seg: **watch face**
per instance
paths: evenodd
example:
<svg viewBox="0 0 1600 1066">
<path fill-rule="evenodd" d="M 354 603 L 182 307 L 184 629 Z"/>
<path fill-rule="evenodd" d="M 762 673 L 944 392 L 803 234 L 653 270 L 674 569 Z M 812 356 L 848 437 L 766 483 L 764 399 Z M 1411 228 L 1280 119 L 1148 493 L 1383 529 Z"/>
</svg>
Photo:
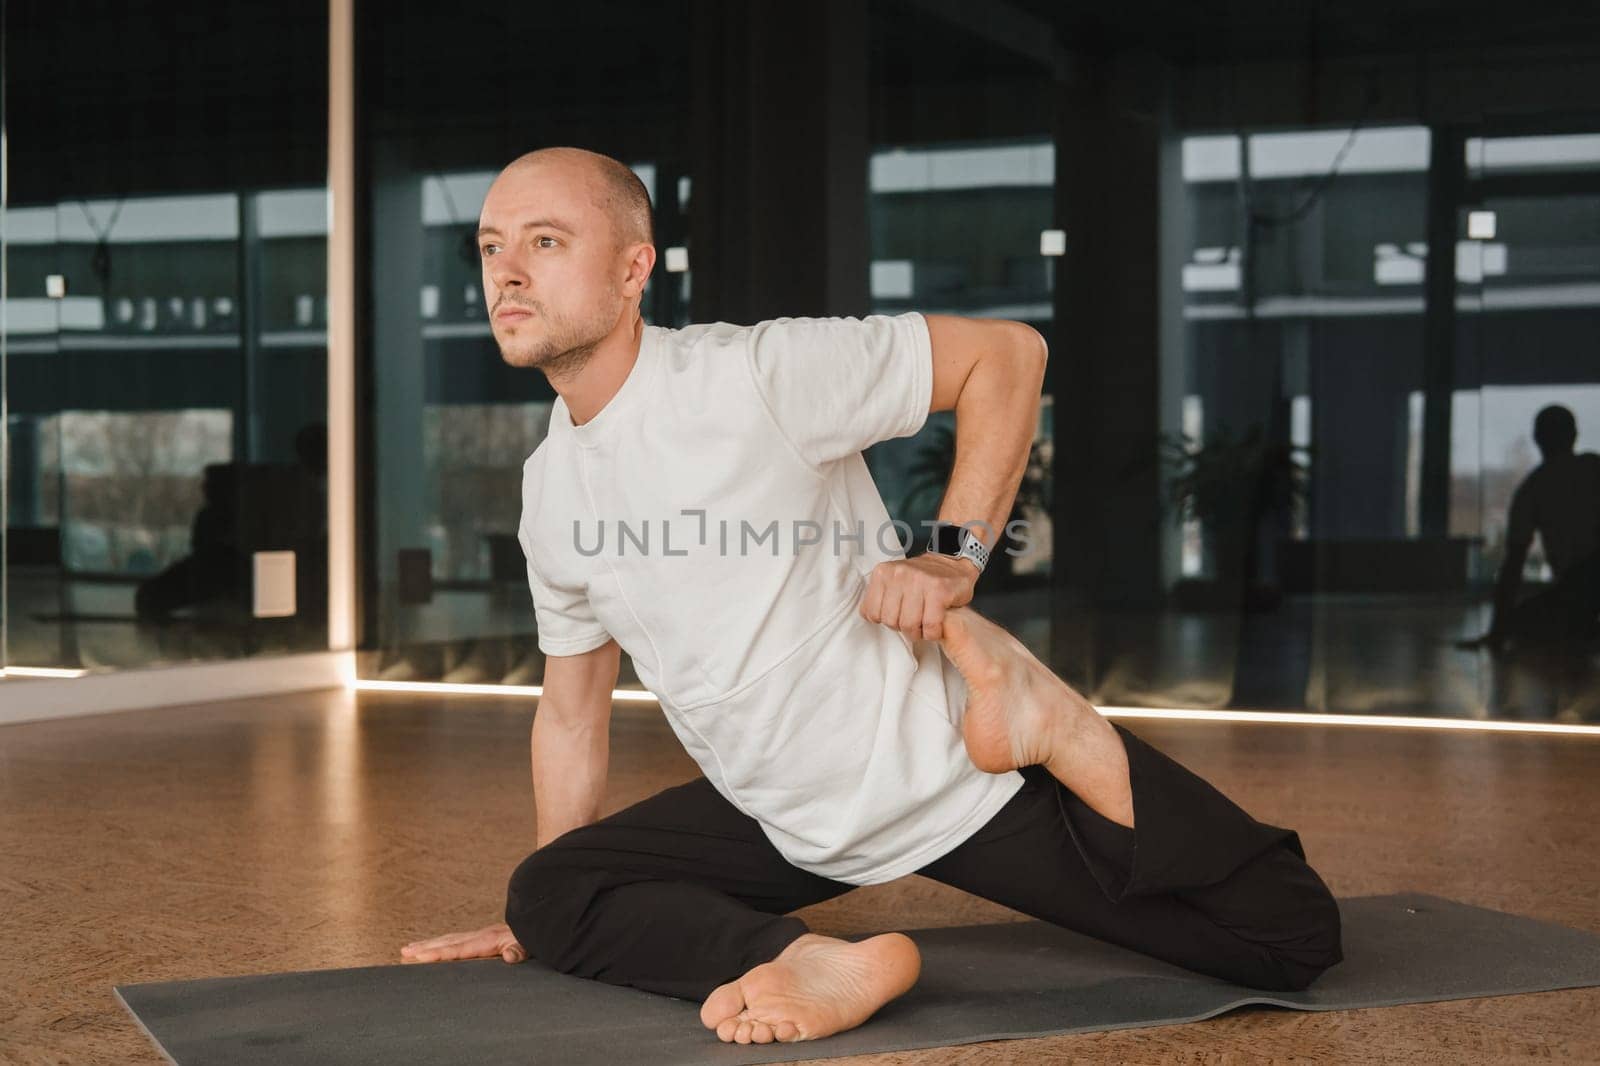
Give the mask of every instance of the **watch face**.
<svg viewBox="0 0 1600 1066">
<path fill-rule="evenodd" d="M 930 544 L 931 550 L 939 554 L 956 555 L 961 554 L 962 530 L 959 526 L 951 525 L 938 525 L 934 529 Z"/>
</svg>

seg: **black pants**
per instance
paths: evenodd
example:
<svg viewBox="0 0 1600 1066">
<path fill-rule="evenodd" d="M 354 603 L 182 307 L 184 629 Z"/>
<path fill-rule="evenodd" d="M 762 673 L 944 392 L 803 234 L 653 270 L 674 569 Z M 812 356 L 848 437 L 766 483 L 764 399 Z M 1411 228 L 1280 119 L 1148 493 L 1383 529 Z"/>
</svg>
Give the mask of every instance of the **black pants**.
<svg viewBox="0 0 1600 1066">
<path fill-rule="evenodd" d="M 1136 828 L 1124 827 L 1096 813 L 1040 767 L 1027 768 L 1022 790 L 972 837 L 918 873 L 1036 917 L 1213 976 L 1260 989 L 1301 989 L 1342 958 L 1338 904 L 1306 860 L 1297 833 L 1258 822 L 1199 777 L 1114 722 L 1128 753 Z M 563 835 L 523 860 L 510 880 L 505 921 L 531 955 L 562 972 L 695 1000 L 775 956 L 808 928 L 786 912 L 840 895 L 854 887 L 798 869 L 778 854 L 754 820 L 736 810 L 702 778 L 655 795 L 606 819 Z"/>
</svg>

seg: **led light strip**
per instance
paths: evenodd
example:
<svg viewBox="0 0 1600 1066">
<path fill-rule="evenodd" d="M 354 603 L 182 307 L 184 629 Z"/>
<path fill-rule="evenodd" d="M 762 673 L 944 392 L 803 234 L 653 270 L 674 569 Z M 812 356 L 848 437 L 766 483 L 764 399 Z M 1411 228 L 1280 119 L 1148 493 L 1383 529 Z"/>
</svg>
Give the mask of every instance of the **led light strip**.
<svg viewBox="0 0 1600 1066">
<path fill-rule="evenodd" d="M 352 686 L 356 691 L 399 692 L 461 695 L 480 695 L 536 697 L 542 696 L 542 685 L 510 685 L 491 683 L 474 684 L 434 682 L 409 682 L 357 679 Z M 612 697 L 615 702 L 659 703 L 653 693 L 641 690 L 613 690 Z"/>
<path fill-rule="evenodd" d="M 1600 736 L 1600 725 L 1405 716 L 1369 714 L 1354 712 L 1329 713 L 1112 707 L 1107 706 L 1098 708 L 1108 718 L 1180 719 L 1254 723 L 1264 722 L 1334 726 L 1365 726 L 1485 732 L 1512 732 Z"/>
<path fill-rule="evenodd" d="M 1220 710 L 1177 708 L 1140 708 L 1104 706 L 1098 709 L 1108 718 L 1197 720 L 1251 723 L 1267 722 L 1332 726 L 1366 726 L 1488 732 L 1513 732 L 1600 736 L 1600 725 L 1419 717 L 1349 713 L 1329 713 Z M 358 680 L 352 684 L 357 691 L 538 697 L 542 694 L 542 686 Z M 616 702 L 654 704 L 659 702 L 651 692 L 639 690 L 612 690 Z"/>
<path fill-rule="evenodd" d="M 0 669 L 0 677 L 67 678 L 75 678 L 85 676 L 89 671 L 82 669 L 10 666 Z"/>
</svg>

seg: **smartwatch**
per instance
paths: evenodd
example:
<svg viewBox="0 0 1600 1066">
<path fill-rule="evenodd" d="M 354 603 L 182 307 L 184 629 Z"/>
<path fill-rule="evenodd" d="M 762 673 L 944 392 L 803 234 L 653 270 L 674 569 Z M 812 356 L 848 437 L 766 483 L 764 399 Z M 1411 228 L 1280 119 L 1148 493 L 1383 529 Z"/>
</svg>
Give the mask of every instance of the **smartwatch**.
<svg viewBox="0 0 1600 1066">
<path fill-rule="evenodd" d="M 934 526 L 928 547 L 929 552 L 970 560 L 981 573 L 989 559 L 989 550 L 978 536 L 966 527 L 941 522 Z"/>
</svg>

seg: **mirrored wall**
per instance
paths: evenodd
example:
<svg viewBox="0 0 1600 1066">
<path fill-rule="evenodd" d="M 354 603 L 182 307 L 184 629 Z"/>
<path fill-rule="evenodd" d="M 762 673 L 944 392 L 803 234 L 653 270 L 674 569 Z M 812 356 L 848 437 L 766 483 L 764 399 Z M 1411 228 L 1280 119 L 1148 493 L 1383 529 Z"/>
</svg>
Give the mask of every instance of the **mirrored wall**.
<svg viewBox="0 0 1600 1066">
<path fill-rule="evenodd" d="M 1052 353 L 1012 539 L 980 582 L 977 603 L 1102 705 L 1600 722 L 1600 198 L 1600 13 L 1531 5 L 1512 27 L 1475 7 L 1443 22 L 1420 5 L 1235 4 L 1225 12 L 1043 4 L 626 2 L 526 12 L 469 0 L 445 8 L 356 6 L 357 432 L 359 673 L 384 680 L 538 684 L 544 674 L 517 536 L 521 464 L 544 438 L 554 393 L 541 374 L 507 368 L 490 338 L 471 238 L 486 187 L 505 162 L 538 146 L 577 144 L 623 159 L 651 191 L 659 256 L 643 309 L 654 325 L 918 311 L 1023 320 L 1046 336 Z M 5 494 L 5 657 L 14 668 L 75 672 L 325 647 L 327 278 L 327 9 L 253 3 L 51 7 L 5 0 Z M 914 437 L 880 443 L 866 457 L 890 513 L 914 526 L 936 512 L 953 459 L 953 416 L 938 414 Z"/>
<path fill-rule="evenodd" d="M 1181 313 L 1181 322 L 1163 334 L 1150 395 L 1159 411 L 1156 454 L 1129 466 L 1159 469 L 1162 589 L 1148 599 L 1101 588 L 1064 613 L 1092 650 L 1079 678 L 1106 704 L 1600 722 L 1600 307 L 1600 110 L 1539 77 L 1538 65 L 1491 52 L 1445 55 L 1431 71 L 1385 69 L 1382 61 L 1297 71 L 1290 79 L 1321 102 L 1348 93 L 1349 122 L 1294 123 L 1297 107 L 1238 95 L 1240 85 L 1267 89 L 1283 74 L 1251 62 L 1170 74 L 1187 95 L 1168 99 L 1156 177 L 1167 262 L 1152 314 Z"/>
<path fill-rule="evenodd" d="M 1119 702 L 1464 716 L 1584 717 L 1593 697 L 1589 619 L 1532 618 L 1524 601 L 1567 597 L 1547 559 L 1547 542 L 1573 541 L 1568 555 L 1592 551 L 1599 483 L 1576 462 L 1572 517 L 1546 501 L 1529 477 L 1544 460 L 1564 472 L 1568 457 L 1541 454 L 1533 429 L 1539 411 L 1556 406 L 1571 413 L 1580 445 L 1600 443 L 1600 355 L 1597 142 L 1593 135 L 1468 136 L 1469 127 L 1386 126 L 1268 130 L 1180 136 L 1183 336 L 1177 427 L 1162 437 L 1169 523 L 1179 531 L 1169 610 L 1112 622 L 1113 664 L 1101 679 L 1103 699 Z M 1520 552 L 1511 554 L 1512 500 L 1526 483 Z"/>
<path fill-rule="evenodd" d="M 327 11 L 320 5 L 205 4 L 46 5 L 6 3 L 3 75 L 7 165 L 4 209 L 5 589 L 4 667 L 9 678 L 51 676 L 326 648 Z"/>
<path fill-rule="evenodd" d="M 662 61 L 688 52 L 689 3 L 626 6 L 628 32 L 618 37 L 611 26 L 624 9 L 568 7 L 540 13 L 537 51 L 530 53 L 526 12 L 483 4 L 450 9 L 359 9 L 357 71 L 369 137 L 362 146 L 370 237 L 365 297 L 371 392 L 364 583 L 363 676 L 387 680 L 533 684 L 542 678 L 523 556 L 517 540 L 523 462 L 544 437 L 555 394 L 541 373 L 506 366 L 489 331 L 475 234 L 482 201 L 495 175 L 510 159 L 541 146 L 575 144 L 616 155 L 638 173 L 654 203 L 659 262 L 641 308 L 647 322 L 669 326 L 687 324 L 694 272 L 684 258 L 688 210 L 695 191 L 687 168 L 688 98 L 682 63 Z"/>
<path fill-rule="evenodd" d="M 1049 49 L 1020 50 L 1004 36 L 1005 13 L 964 26 L 918 5 L 879 4 L 871 21 L 867 94 L 871 103 L 870 152 L 865 160 L 867 215 L 871 242 L 868 275 L 871 313 L 895 314 L 906 311 L 1025 321 L 1053 343 L 1058 334 L 1054 296 L 1063 235 L 1056 224 L 1057 95 Z M 1029 461 L 1001 539 L 975 591 L 975 607 L 1001 623 L 1038 654 L 1048 658 L 1053 585 L 1054 395 L 1058 378 L 1052 365 L 1040 399 Z M 867 452 L 868 464 L 892 518 L 913 529 L 918 550 L 938 512 L 955 460 L 955 413 L 935 412 L 916 436 L 879 443 Z"/>
<path fill-rule="evenodd" d="M 1157 25 L 1119 11 L 1011 3 L 971 10 L 880 0 L 811 10 L 705 3 L 613 7 L 628 28 L 601 57 L 592 15 L 565 12 L 544 28 L 554 51 L 537 65 L 508 54 L 517 27 L 489 6 L 467 19 L 367 17 L 363 53 L 422 73 L 402 80 L 360 63 L 370 118 L 374 436 L 364 675 L 400 680 L 537 683 L 543 671 L 514 537 L 519 463 L 542 439 L 552 393 L 540 375 L 508 372 L 493 352 L 464 238 L 496 167 L 528 148 L 573 142 L 624 158 L 652 189 L 662 252 L 645 312 L 656 323 L 915 310 L 1025 320 L 1046 335 L 1053 352 L 1028 469 L 1013 514 L 1026 532 L 982 579 L 976 602 L 1103 705 L 1595 720 L 1598 604 L 1562 579 L 1600 545 L 1600 488 L 1577 487 L 1569 548 L 1545 511 L 1512 503 L 1542 459 L 1533 419 L 1552 404 L 1571 411 L 1580 454 L 1600 440 L 1595 165 L 1600 60 L 1556 17 L 1529 16 L 1513 48 L 1489 20 L 1428 28 L 1426 53 L 1401 50 L 1357 11 L 1314 17 L 1308 5 L 1255 5 L 1236 20 L 1173 12 Z M 892 515 L 914 525 L 936 512 L 953 459 L 953 416 L 940 413 L 915 437 L 878 444 L 867 460 Z"/>
</svg>

